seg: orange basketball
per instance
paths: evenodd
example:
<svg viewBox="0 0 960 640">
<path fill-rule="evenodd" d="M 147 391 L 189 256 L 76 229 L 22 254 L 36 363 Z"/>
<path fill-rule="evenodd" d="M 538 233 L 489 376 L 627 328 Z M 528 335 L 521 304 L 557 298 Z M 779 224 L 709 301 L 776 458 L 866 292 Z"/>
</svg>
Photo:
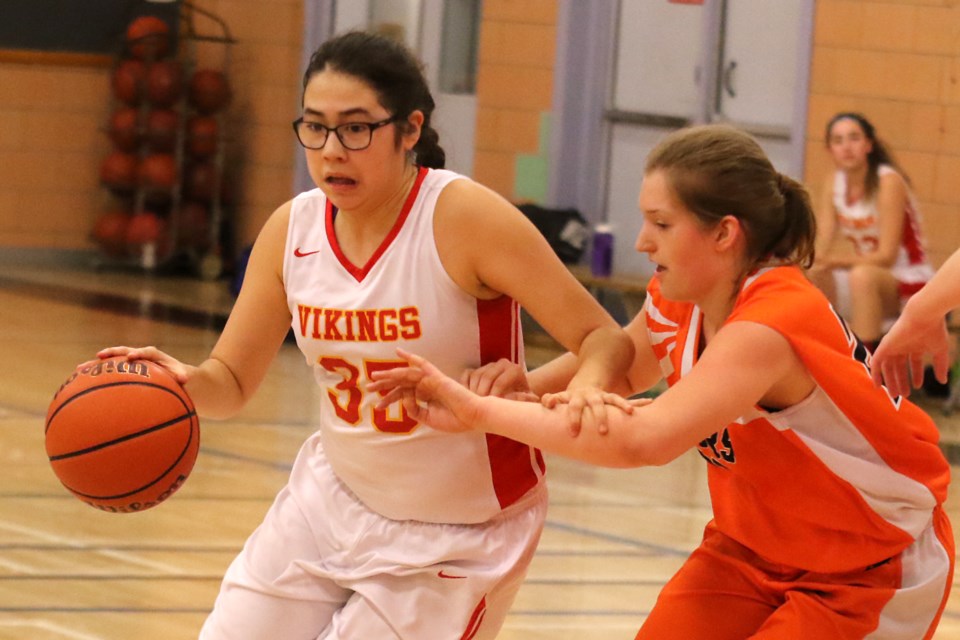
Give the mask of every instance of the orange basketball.
<svg viewBox="0 0 960 640">
<path fill-rule="evenodd" d="M 170 60 L 153 63 L 147 68 L 145 81 L 146 85 L 146 95 L 149 102 L 157 107 L 170 107 L 180 97 L 182 88 L 182 68 L 179 62 Z"/>
<path fill-rule="evenodd" d="M 124 60 L 116 67 L 111 78 L 112 89 L 116 98 L 127 105 L 134 106 L 138 104 L 143 97 L 147 71 L 146 65 L 141 60 Z"/>
<path fill-rule="evenodd" d="M 126 37 L 130 52 L 133 56 L 143 59 L 154 59 L 163 57 L 170 50 L 170 27 L 163 19 L 153 16 L 140 16 L 132 21 L 127 28 Z"/>
<path fill-rule="evenodd" d="M 166 222 L 154 213 L 149 211 L 144 211 L 134 215 L 129 222 L 126 231 L 125 239 L 128 245 L 136 246 L 156 243 L 160 243 L 166 230 Z"/>
<path fill-rule="evenodd" d="M 109 123 L 108 135 L 117 149 L 126 152 L 132 152 L 136 150 L 140 140 L 139 123 L 139 114 L 137 109 L 133 107 L 121 107 L 112 114 Z"/>
<path fill-rule="evenodd" d="M 176 111 L 169 109 L 155 109 L 148 114 L 146 125 L 146 138 L 151 150 L 159 152 L 174 152 L 179 124 L 179 116 Z"/>
<path fill-rule="evenodd" d="M 138 175 L 138 160 L 136 155 L 120 151 L 113 151 L 103 161 L 100 168 L 100 178 L 102 183 L 109 188 L 120 193 L 126 193 L 133 190 L 136 186 Z"/>
<path fill-rule="evenodd" d="M 189 101 L 200 114 L 211 114 L 226 106 L 231 101 L 232 93 L 228 80 L 225 75 L 219 71 L 211 69 L 198 69 L 192 76 L 189 83 L 188 92 Z"/>
<path fill-rule="evenodd" d="M 212 116 L 194 116 L 187 121 L 187 149 L 194 158 L 203 159 L 212 156 L 217 149 L 219 128 L 217 119 Z"/>
<path fill-rule="evenodd" d="M 126 251 L 126 235 L 128 226 L 131 219 L 131 214 L 122 210 L 111 210 L 103 213 L 96 221 L 92 233 L 93 240 L 109 255 L 120 256 Z"/>
<path fill-rule="evenodd" d="M 177 166 L 175 156 L 169 153 L 151 153 L 145 157 L 138 166 L 137 173 L 138 184 L 151 194 L 162 192 L 168 193 L 175 183 L 177 178 Z"/>
<path fill-rule="evenodd" d="M 121 357 L 83 365 L 72 373 L 54 396 L 48 410 L 45 428 L 46 451 L 52 468 L 63 485 L 83 502 L 107 512 L 127 513 L 145 510 L 163 502 L 182 486 L 193 468 L 199 448 L 199 422 L 192 401 L 172 376 L 160 366 L 148 361 L 128 362 Z"/>
</svg>

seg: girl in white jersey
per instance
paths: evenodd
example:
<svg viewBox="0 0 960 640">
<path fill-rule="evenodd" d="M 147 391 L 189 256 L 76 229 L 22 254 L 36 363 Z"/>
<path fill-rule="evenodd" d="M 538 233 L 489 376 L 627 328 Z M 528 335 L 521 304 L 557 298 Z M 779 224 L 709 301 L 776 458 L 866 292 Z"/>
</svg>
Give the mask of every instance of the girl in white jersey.
<svg viewBox="0 0 960 640">
<path fill-rule="evenodd" d="M 320 389 L 323 407 L 318 431 L 301 447 L 288 483 L 225 576 L 215 607 L 199 635 L 205 640 L 494 638 L 520 585 L 540 535 L 546 511 L 543 458 L 536 449 L 504 437 L 440 433 L 415 420 L 398 404 L 378 406 L 381 395 L 365 388 L 374 372 L 402 364 L 394 352 L 399 345 L 428 354 L 449 374 L 457 376 L 500 358 L 523 363 L 519 303 L 566 348 L 579 354 L 580 367 L 569 387 L 576 398 L 569 420 L 603 414 L 601 391 L 630 364 L 633 343 L 565 268 L 536 228 L 510 203 L 469 179 L 441 169 L 445 157 L 430 123 L 434 104 L 418 63 L 402 45 L 373 34 L 353 32 L 328 40 L 314 53 L 304 77 L 302 116 L 293 123 L 317 188 L 281 205 L 265 224 L 253 248 L 241 292 L 220 339 L 205 363 L 191 367 L 153 348 L 114 347 L 100 352 L 100 358 L 121 354 L 158 361 L 179 377 L 203 417 L 227 417 L 237 412 L 256 390 L 291 326 Z"/>
<path fill-rule="evenodd" d="M 898 315 L 902 304 L 934 275 L 925 253 L 918 208 L 906 177 L 877 136 L 873 125 L 861 114 L 844 112 L 834 116 L 826 127 L 826 144 L 837 169 L 828 176 L 821 193 L 821 203 L 817 210 L 818 241 L 816 263 L 809 273 L 812 279 L 847 316 L 853 330 L 873 352 L 881 338 L 884 319 Z M 838 301 L 836 276 L 846 278 L 849 291 L 849 309 Z M 851 243 L 853 252 L 835 250 L 834 237 L 838 234 Z"/>
</svg>

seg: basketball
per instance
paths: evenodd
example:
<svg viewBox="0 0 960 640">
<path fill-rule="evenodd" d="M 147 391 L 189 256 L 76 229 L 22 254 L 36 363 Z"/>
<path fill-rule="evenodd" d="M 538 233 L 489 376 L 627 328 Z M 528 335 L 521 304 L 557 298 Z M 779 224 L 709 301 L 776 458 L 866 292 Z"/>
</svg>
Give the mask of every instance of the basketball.
<svg viewBox="0 0 960 640">
<path fill-rule="evenodd" d="M 198 159 L 208 158 L 214 154 L 217 148 L 219 124 L 214 116 L 194 116 L 187 122 L 187 147 L 192 156 Z"/>
<path fill-rule="evenodd" d="M 160 366 L 145 360 L 129 362 L 122 357 L 84 364 L 69 376 L 50 402 L 45 425 L 45 447 L 53 471 L 64 486 L 83 502 L 104 511 L 119 513 L 143 511 L 163 502 L 182 486 L 193 468 L 199 448 L 199 422 L 192 401 L 172 376 Z"/>
<path fill-rule="evenodd" d="M 144 158 L 138 167 L 137 174 L 138 184 L 145 189 L 147 193 L 151 195 L 168 194 L 175 184 L 177 177 L 177 166 L 175 156 L 169 153 L 151 153 Z"/>
<path fill-rule="evenodd" d="M 135 57 L 142 59 L 154 59 L 163 57 L 170 49 L 170 28 L 166 22 L 160 18 L 153 16 L 140 16 L 132 21 L 126 29 L 126 39 L 131 54 Z"/>
<path fill-rule="evenodd" d="M 108 134 L 115 147 L 121 151 L 132 152 L 136 150 L 139 143 L 139 120 L 138 109 L 131 107 L 120 107 L 111 116 L 109 124 Z"/>
<path fill-rule="evenodd" d="M 123 60 L 116 68 L 111 77 L 111 84 L 114 95 L 118 100 L 130 106 L 134 106 L 139 103 L 143 95 L 147 69 L 146 65 L 141 60 Z"/>
<path fill-rule="evenodd" d="M 177 61 L 168 60 L 151 64 L 146 71 L 146 95 L 149 102 L 157 107 L 170 107 L 180 97 L 182 88 L 182 67 Z"/>
<path fill-rule="evenodd" d="M 165 221 L 151 211 L 144 211 L 133 215 L 129 222 L 126 229 L 125 239 L 127 244 L 136 247 L 143 245 L 160 243 L 166 230 L 166 226 Z"/>
<path fill-rule="evenodd" d="M 180 120 L 177 112 L 170 109 L 155 109 L 148 114 L 146 125 L 146 136 L 149 147 L 155 152 L 174 152 Z"/>
<path fill-rule="evenodd" d="M 91 235 L 93 239 L 102 250 L 109 255 L 116 256 L 122 256 L 126 250 L 126 235 L 128 226 L 132 216 L 128 212 L 121 210 L 112 210 L 101 214 L 96 221 Z"/>
<path fill-rule="evenodd" d="M 114 151 L 105 158 L 100 167 L 100 178 L 102 183 L 109 188 L 120 193 L 126 193 L 131 191 L 136 187 L 138 170 L 138 160 L 136 155 L 120 151 Z"/>
<path fill-rule="evenodd" d="M 229 84 L 224 74 L 212 69 L 199 69 L 192 76 L 189 83 L 188 95 L 190 102 L 200 114 L 211 114 L 226 106 L 230 101 L 232 96 Z"/>
</svg>

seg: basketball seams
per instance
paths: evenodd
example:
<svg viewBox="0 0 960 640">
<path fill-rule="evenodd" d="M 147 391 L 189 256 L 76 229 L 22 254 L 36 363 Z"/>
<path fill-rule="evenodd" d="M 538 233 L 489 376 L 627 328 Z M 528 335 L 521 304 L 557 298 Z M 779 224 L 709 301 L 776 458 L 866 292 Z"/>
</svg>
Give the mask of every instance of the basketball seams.
<svg viewBox="0 0 960 640">
<path fill-rule="evenodd" d="M 60 404 L 54 412 L 47 419 L 44 434 L 48 432 L 57 414 L 65 407 L 77 399 L 82 397 L 99 389 L 121 386 L 142 386 L 151 387 L 162 390 L 174 396 L 181 404 L 188 414 L 195 414 L 195 411 L 191 404 L 185 401 L 183 396 L 176 391 L 164 385 L 152 382 L 134 381 L 118 381 L 104 383 L 85 389 L 74 394 Z"/>
<path fill-rule="evenodd" d="M 63 485 L 77 496 L 94 500 L 111 500 L 120 499 L 134 495 L 147 489 L 155 485 L 169 475 L 180 463 L 184 457 L 191 449 L 193 438 L 195 431 L 199 435 L 198 425 L 195 420 L 196 414 L 191 412 L 179 419 L 189 418 L 190 427 L 188 439 L 184 447 L 174 462 L 166 469 L 155 478 L 146 484 L 140 487 L 121 494 L 113 495 L 101 495 L 87 494 L 79 491 L 71 487 L 67 484 L 61 481 Z"/>
<path fill-rule="evenodd" d="M 78 450 L 48 457 L 51 462 L 70 458 L 94 452 L 133 439 L 167 428 L 181 422 L 186 418 L 191 419 L 191 429 L 192 427 L 192 419 L 196 414 L 195 410 L 184 414 L 180 415 L 175 418 L 140 431 L 122 436 L 113 440 L 99 443 L 95 445 Z"/>
</svg>

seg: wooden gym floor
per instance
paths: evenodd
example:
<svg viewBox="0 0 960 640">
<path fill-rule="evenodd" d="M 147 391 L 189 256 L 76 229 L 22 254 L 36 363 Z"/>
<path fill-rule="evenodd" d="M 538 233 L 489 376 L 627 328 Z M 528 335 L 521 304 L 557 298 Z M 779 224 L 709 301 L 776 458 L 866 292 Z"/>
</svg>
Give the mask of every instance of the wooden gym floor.
<svg viewBox="0 0 960 640">
<path fill-rule="evenodd" d="M 52 474 L 43 449 L 43 420 L 52 394 L 76 364 L 92 357 L 100 347 L 115 344 L 154 344 L 187 361 L 198 362 L 211 349 L 232 300 L 224 284 L 113 272 L 0 264 L 0 569 L 0 639 L 59 640 L 183 640 L 195 637 L 215 597 L 222 574 L 283 484 L 298 446 L 311 431 L 317 414 L 312 380 L 296 347 L 286 344 L 254 401 L 235 420 L 202 422 L 202 449 L 192 476 L 177 495 L 153 510 L 131 515 L 102 514 L 68 495 Z M 545 533 L 526 582 L 499 638 L 506 640 L 631 640 L 663 584 L 698 542 L 709 512 L 704 463 L 692 452 L 664 468 L 608 471 L 556 458 L 548 459 L 552 501 Z M 960 590 L 955 589 L 936 639 L 960 639 Z M 935 403 L 929 409 L 943 429 L 945 448 L 960 446 L 960 419 L 944 417 Z M 960 500 L 954 490 L 947 507 L 960 532 Z M 528 354 L 533 365 L 550 355 L 549 350 L 531 349 Z"/>
</svg>

